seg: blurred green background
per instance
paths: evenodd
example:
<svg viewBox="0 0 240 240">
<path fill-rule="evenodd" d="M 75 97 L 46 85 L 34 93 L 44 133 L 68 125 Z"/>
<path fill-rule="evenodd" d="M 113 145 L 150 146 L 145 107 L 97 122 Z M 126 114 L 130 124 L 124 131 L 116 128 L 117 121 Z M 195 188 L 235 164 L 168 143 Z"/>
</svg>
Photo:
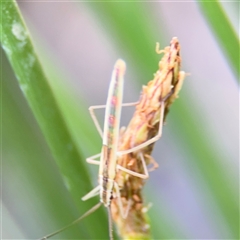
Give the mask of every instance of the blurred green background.
<svg viewBox="0 0 240 240">
<path fill-rule="evenodd" d="M 127 62 L 127 71 L 125 79 L 124 102 L 130 102 L 138 99 L 142 85 L 151 80 L 158 67 L 160 56 L 155 53 L 155 42 L 160 42 L 161 47 L 166 47 L 174 36 L 178 37 L 181 45 L 182 69 L 190 74 L 186 79 L 179 98 L 173 105 L 167 118 L 162 137 L 155 146 L 153 156 L 160 165 L 159 169 L 151 173 L 144 190 L 147 203 L 152 201 L 153 207 L 149 210 L 152 232 L 152 239 L 239 239 L 239 133 L 238 129 L 239 77 L 239 2 L 201 2 L 37 2 L 23 2 L 19 1 L 18 5 L 28 28 L 36 51 L 36 58 L 40 60 L 47 77 L 42 76 L 40 65 L 30 71 L 31 66 L 25 68 L 23 55 L 32 53 L 31 47 L 22 48 L 26 52 L 13 52 L 22 37 L 7 25 L 14 8 L 6 12 L 8 2 L 2 5 L 2 24 L 3 28 L 1 56 L 2 104 L 2 170 L 1 174 L 2 186 L 2 239 L 36 239 L 54 231 L 74 220 L 97 202 L 98 198 L 83 203 L 80 198 L 97 185 L 97 167 L 85 164 L 85 158 L 99 152 L 101 148 L 101 140 L 89 116 L 88 107 L 105 103 L 112 69 L 116 60 L 120 57 Z M 106 211 L 102 208 L 77 225 L 54 237 L 56 239 L 107 239 L 108 235 Z M 122 125 L 127 125 L 134 109 L 123 110 Z M 6 40 L 8 35 L 21 37 Z M 98 118 L 103 119 L 103 114 L 100 110 Z M 27 73 L 34 73 L 34 79 Z"/>
</svg>

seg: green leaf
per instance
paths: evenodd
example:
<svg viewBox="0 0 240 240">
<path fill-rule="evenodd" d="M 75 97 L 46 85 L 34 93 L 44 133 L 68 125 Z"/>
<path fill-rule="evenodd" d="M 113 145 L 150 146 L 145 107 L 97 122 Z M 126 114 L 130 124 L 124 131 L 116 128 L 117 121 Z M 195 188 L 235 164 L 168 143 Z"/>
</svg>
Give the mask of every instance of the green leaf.
<svg viewBox="0 0 240 240">
<path fill-rule="evenodd" d="M 222 48 L 229 62 L 230 67 L 232 68 L 239 82 L 239 62 L 240 44 L 239 39 L 236 32 L 234 30 L 226 14 L 222 8 L 221 5 L 218 0 L 214 0 L 216 1 L 198 1 L 200 8 L 205 16 L 206 20 L 211 28 L 217 39 L 219 44 Z"/>
<path fill-rule="evenodd" d="M 70 192 L 73 200 L 81 215 L 92 206 L 93 202 L 91 201 L 84 203 L 81 201 L 81 197 L 92 188 L 89 175 L 87 170 L 85 161 L 77 149 L 75 141 L 68 128 L 66 122 L 47 79 L 30 38 L 30 35 L 24 23 L 17 6 L 16 2 L 12 1 L 2 2 L 1 9 L 4 17 L 1 18 L 1 28 L 2 30 L 1 39 L 2 46 L 5 51 L 19 83 L 19 85 L 29 105 L 32 110 L 37 121 L 49 146 L 53 156 L 61 172 L 65 185 Z M 102 231 L 103 228 L 107 228 L 105 220 L 100 222 L 96 218 L 92 218 L 90 222 L 87 218 L 80 226 L 82 231 L 82 238 L 90 237 L 92 239 L 99 237 L 105 238 L 109 235 L 107 231 Z M 103 215 L 103 211 L 98 211 L 95 216 L 99 218 L 106 219 L 106 215 Z M 96 226 L 92 232 L 92 225 Z M 33 236 L 37 238 L 42 236 Z M 15 110 L 12 107 L 12 112 Z M 54 232 L 56 229 L 52 229 Z"/>
</svg>

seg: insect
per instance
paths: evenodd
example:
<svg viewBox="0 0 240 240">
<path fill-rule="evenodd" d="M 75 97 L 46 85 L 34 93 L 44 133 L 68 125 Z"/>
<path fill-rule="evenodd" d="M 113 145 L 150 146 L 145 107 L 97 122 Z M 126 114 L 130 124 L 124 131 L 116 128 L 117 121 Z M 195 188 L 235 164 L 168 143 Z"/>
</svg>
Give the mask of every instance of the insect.
<svg viewBox="0 0 240 240">
<path fill-rule="evenodd" d="M 100 202 L 79 218 L 67 226 L 57 231 L 42 238 L 42 240 L 49 238 L 61 232 L 70 226 L 78 222 L 96 210 L 103 204 L 108 209 L 109 229 L 109 238 L 113 240 L 112 227 L 111 210 L 110 205 L 113 198 L 117 198 L 122 218 L 126 218 L 131 201 L 128 202 L 128 208 L 124 213 L 120 195 L 120 191 L 118 185 L 115 181 L 116 172 L 120 170 L 138 178 L 147 179 L 149 175 L 143 155 L 141 153 L 140 149 L 147 146 L 161 137 L 162 129 L 162 125 L 164 112 L 164 98 L 160 104 L 163 104 L 161 115 L 161 120 L 159 124 L 159 129 L 158 136 L 130 149 L 118 152 L 119 133 L 120 125 L 121 110 L 123 106 L 132 106 L 138 103 L 122 103 L 124 76 L 126 68 L 125 62 L 119 58 L 115 64 L 108 92 L 108 95 L 106 105 L 93 106 L 89 108 L 90 114 L 102 139 L 102 149 L 100 153 L 86 159 L 87 162 L 91 164 L 99 165 L 99 173 L 98 177 L 99 185 L 82 198 L 83 201 L 87 200 L 97 195 L 100 195 Z M 117 160 L 119 156 L 131 153 L 131 152 L 139 151 L 139 155 L 143 166 L 143 173 L 135 172 L 117 164 Z M 102 130 L 98 121 L 94 113 L 94 109 L 105 108 L 104 129 Z M 100 157 L 100 161 L 96 160 Z"/>
</svg>

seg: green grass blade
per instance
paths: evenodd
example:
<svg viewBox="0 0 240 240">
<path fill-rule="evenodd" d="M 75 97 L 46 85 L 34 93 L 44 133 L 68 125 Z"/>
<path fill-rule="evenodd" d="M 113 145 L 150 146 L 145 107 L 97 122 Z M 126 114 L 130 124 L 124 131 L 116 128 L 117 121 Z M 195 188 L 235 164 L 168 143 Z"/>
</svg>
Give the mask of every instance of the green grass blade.
<svg viewBox="0 0 240 240">
<path fill-rule="evenodd" d="M 54 157 L 59 167 L 66 186 L 69 190 L 76 205 L 81 213 L 89 209 L 93 202 L 82 203 L 81 198 L 86 193 L 85 188 L 91 189 L 90 179 L 86 167 L 85 161 L 77 150 L 75 143 L 68 129 L 63 116 L 48 82 L 33 46 L 28 32 L 19 11 L 15 1 L 1 2 L 1 10 L 4 17 L 1 18 L 1 26 L 2 32 L 0 40 L 14 71 L 22 91 L 25 96 L 44 135 Z M 102 231 L 103 227 L 107 229 L 106 225 L 104 221 L 99 222 L 97 218 L 93 218 L 90 223 L 86 218 L 86 224 L 83 223 L 82 228 L 86 234 L 85 237 L 95 238 L 99 237 L 106 238 L 108 235 L 107 231 Z M 103 211 L 99 211 L 99 218 L 104 218 Z M 92 225 L 96 226 L 92 232 Z M 84 184 L 85 189 L 81 187 Z"/>
<path fill-rule="evenodd" d="M 11 235 L 11 239 L 35 239 L 53 230 L 70 222 L 79 215 L 78 210 L 74 204 L 69 193 L 64 186 L 63 182 L 59 175 L 47 145 L 35 119 L 20 90 L 10 66 L 1 50 L 3 72 L 1 77 L 5 80 L 2 83 L 2 109 L 4 114 L 1 119 L 3 128 L 2 137 L 2 145 L 3 149 L 2 162 L 2 182 L 3 186 L 2 193 L 2 198 L 3 204 L 16 224 L 15 226 L 8 226 L 5 212 L 2 217 L 3 230 L 2 235 L 4 239 L 8 239 Z M 72 236 L 77 237 L 81 234 L 81 230 L 71 229 Z M 23 236 L 18 236 L 17 227 L 22 231 Z M 18 207 L 14 208 L 15 202 L 16 198 Z M 65 232 L 62 236 L 66 237 L 68 236 Z M 71 202 L 73 207 L 68 207 Z M 66 207 L 69 210 L 65 211 Z"/>
<path fill-rule="evenodd" d="M 233 237 L 233 238 L 237 238 L 239 235 L 239 217 L 238 213 L 239 209 L 238 193 L 233 191 L 227 176 L 223 167 L 218 163 L 222 161 L 221 156 L 218 155 L 211 146 L 207 138 L 207 133 L 198 127 L 198 123 L 201 116 L 195 115 L 194 117 L 184 105 L 184 103 L 187 104 L 184 100 L 179 100 L 171 110 L 171 113 L 175 119 L 181 119 L 178 122 L 178 127 L 174 128 L 176 135 L 179 136 L 179 142 L 184 140 L 187 144 L 189 153 L 194 157 L 192 159 L 202 173 L 215 202 L 219 207 L 227 223 Z M 185 129 L 184 134 L 180 129 Z M 184 116 L 184 119 L 178 116 Z M 178 108 L 175 106 L 178 105 Z M 188 164 L 192 164 L 191 162 Z"/>
<path fill-rule="evenodd" d="M 230 22 L 222 7 L 219 2 L 220 1 L 214 0 L 216 1 L 197 1 L 205 17 L 217 39 L 220 45 L 224 51 L 227 58 L 229 62 L 230 67 L 232 68 L 236 76 L 238 81 L 239 81 L 239 75 L 240 71 L 239 64 L 240 44 L 239 39 Z"/>
<path fill-rule="evenodd" d="M 146 84 L 146 80 L 156 71 L 157 64 L 159 60 L 159 56 L 155 52 L 155 48 L 154 44 L 158 41 L 162 42 L 164 35 L 160 35 L 153 31 L 152 24 L 153 26 L 154 19 L 147 14 L 151 11 L 148 4 L 146 4 L 131 2 L 123 3 L 125 2 L 100 2 L 98 3 L 92 3 L 91 6 L 99 18 L 104 24 L 108 29 L 112 29 L 110 33 L 113 41 L 117 42 L 117 44 L 125 50 L 124 55 L 128 55 L 133 61 L 132 62 L 138 69 L 142 69 L 141 74 L 144 74 L 141 79 L 145 79 L 144 80 L 143 84 Z"/>
</svg>

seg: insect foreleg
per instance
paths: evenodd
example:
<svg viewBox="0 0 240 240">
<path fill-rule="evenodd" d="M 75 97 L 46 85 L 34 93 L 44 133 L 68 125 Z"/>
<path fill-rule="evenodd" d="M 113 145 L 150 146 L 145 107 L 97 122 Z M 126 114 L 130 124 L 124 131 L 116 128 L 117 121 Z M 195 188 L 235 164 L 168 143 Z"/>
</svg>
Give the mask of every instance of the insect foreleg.
<svg viewBox="0 0 240 240">
<path fill-rule="evenodd" d="M 106 108 L 106 105 L 95 105 L 97 106 L 93 106 L 89 107 L 89 109 L 90 115 L 101 137 L 102 139 L 103 137 L 103 131 L 101 127 L 94 111 L 95 109 L 99 109 Z M 137 102 L 125 103 L 124 102 L 121 106 L 123 107 L 130 106 L 136 106 L 134 105 L 138 104 L 138 100 Z"/>
</svg>

